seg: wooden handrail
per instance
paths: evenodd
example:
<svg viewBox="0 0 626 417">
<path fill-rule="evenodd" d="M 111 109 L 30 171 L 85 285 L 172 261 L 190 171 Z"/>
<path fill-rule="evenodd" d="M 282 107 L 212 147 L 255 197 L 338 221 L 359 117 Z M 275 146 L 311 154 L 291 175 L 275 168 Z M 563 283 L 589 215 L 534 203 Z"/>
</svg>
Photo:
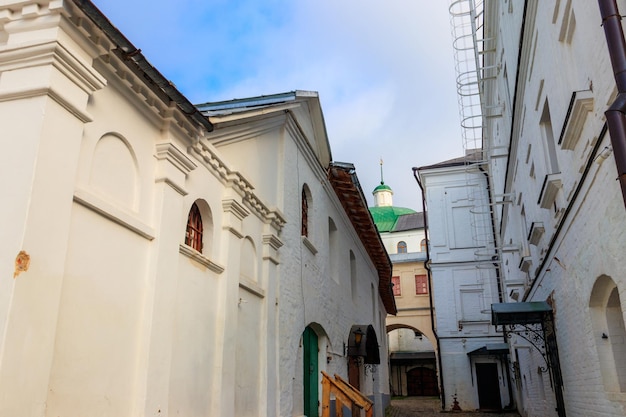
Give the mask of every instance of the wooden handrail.
<svg viewBox="0 0 626 417">
<path fill-rule="evenodd" d="M 323 374 L 322 383 L 323 390 L 322 397 L 322 417 L 330 417 L 330 397 L 332 392 L 335 396 L 336 404 L 336 417 L 343 417 L 343 405 L 351 407 L 354 405 L 366 411 L 366 417 L 373 417 L 373 402 L 363 394 L 347 382 L 342 379 L 339 375 L 335 374 L 333 378 L 323 371 L 320 372 Z"/>
</svg>

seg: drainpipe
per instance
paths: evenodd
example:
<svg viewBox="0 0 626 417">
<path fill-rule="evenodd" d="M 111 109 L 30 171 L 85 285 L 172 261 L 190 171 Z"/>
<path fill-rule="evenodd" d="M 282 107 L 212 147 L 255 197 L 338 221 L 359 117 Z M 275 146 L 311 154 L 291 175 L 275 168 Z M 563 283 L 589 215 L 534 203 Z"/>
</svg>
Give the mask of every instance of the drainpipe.
<svg viewBox="0 0 626 417">
<path fill-rule="evenodd" d="M 426 243 L 426 259 L 424 266 L 427 271 L 429 292 L 429 304 L 430 310 L 431 328 L 435 337 L 435 342 L 437 353 L 440 385 L 441 405 L 442 410 L 445 410 L 445 392 L 444 388 L 442 367 L 441 354 L 439 346 L 439 338 L 437 333 L 435 324 L 432 291 L 433 286 L 432 283 L 432 276 L 429 261 L 430 263 L 430 255 L 429 248 L 427 215 L 425 195 L 423 186 L 417 175 L 418 168 L 412 167 L 413 175 L 421 191 L 422 197 L 422 203 L 424 223 L 424 231 Z"/>
<path fill-rule="evenodd" d="M 598 0 L 600 10 L 608 48 L 618 92 L 617 98 L 605 113 L 618 173 L 618 178 L 621 188 L 624 202 L 626 206 L 626 44 L 621 23 L 621 17 L 615 0 Z"/>
</svg>

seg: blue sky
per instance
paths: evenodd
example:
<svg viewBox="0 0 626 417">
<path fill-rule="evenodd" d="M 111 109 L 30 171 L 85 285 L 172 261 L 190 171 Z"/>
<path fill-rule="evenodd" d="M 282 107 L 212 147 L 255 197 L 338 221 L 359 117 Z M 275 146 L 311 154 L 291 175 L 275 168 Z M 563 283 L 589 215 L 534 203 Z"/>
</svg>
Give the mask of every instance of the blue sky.
<svg viewBox="0 0 626 417">
<path fill-rule="evenodd" d="M 439 0 L 290 0 L 149 0 L 93 0 L 96 5 L 129 40 L 140 49 L 152 64 L 194 103 L 216 101 L 301 90 L 311 90 L 319 93 L 334 161 L 355 163 L 358 176 L 369 203 L 373 205 L 372 191 L 380 182 L 380 157 L 384 162 L 384 180 L 394 191 L 394 205 L 421 210 L 421 199 L 411 169 L 460 156 L 463 152 L 455 83 L 455 69 L 447 1 Z"/>
</svg>

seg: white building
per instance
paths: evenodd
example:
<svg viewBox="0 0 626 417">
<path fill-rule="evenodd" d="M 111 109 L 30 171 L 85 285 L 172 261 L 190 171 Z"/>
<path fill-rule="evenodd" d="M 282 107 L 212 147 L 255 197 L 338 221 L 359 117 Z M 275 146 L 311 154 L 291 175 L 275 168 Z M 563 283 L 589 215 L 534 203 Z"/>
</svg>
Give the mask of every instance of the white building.
<svg viewBox="0 0 626 417">
<path fill-rule="evenodd" d="M 485 1 L 473 16 L 479 16 L 476 49 L 480 64 L 477 89 L 482 95 L 482 157 L 488 162 L 492 200 L 501 202 L 493 212 L 499 242 L 506 301 L 512 303 L 494 306 L 493 322 L 511 334 L 510 352 L 517 407 L 523 416 L 623 416 L 626 412 L 626 353 L 623 298 L 626 290 L 623 259 L 626 219 L 623 196 L 625 135 L 618 128 L 624 117 L 623 57 L 626 53 L 619 16 L 626 11 L 626 2 L 573 0 L 551 2 Z"/>
<path fill-rule="evenodd" d="M 407 208 L 393 206 L 393 190 L 381 180 L 381 184 L 374 189 L 375 206 L 369 209 L 393 265 L 392 279 L 394 296 L 398 313 L 387 317 L 387 335 L 389 342 L 390 378 L 393 396 L 439 396 L 439 386 L 437 374 L 437 341 L 434 329 L 435 312 L 433 307 L 431 286 L 425 264 L 427 260 L 427 249 L 424 225 L 424 214 Z"/>
<path fill-rule="evenodd" d="M 509 383 L 506 345 L 502 333 L 497 331 L 490 323 L 490 305 L 502 301 L 498 286 L 497 254 L 495 249 L 491 219 L 487 177 L 474 152 L 464 157 L 417 169 L 426 204 L 428 241 L 429 245 L 429 263 L 436 316 L 436 333 L 438 340 L 442 407 L 446 409 L 477 410 L 499 410 L 511 406 L 511 387 Z"/>
<path fill-rule="evenodd" d="M 0 189 L 5 197 L 0 211 L 0 335 L 0 416 L 277 416 L 314 416 L 320 412 L 320 370 L 347 377 L 375 402 L 376 416 L 381 416 L 390 396 L 386 362 L 375 360 L 387 357 L 384 316 L 396 311 L 391 289 L 391 264 L 373 224 L 352 165 L 333 163 L 317 93 L 295 92 L 265 97 L 261 107 L 248 106 L 253 99 L 231 102 L 229 112 L 216 103 L 203 105 L 204 115 L 152 67 L 141 53 L 89 1 L 25 0 L 0 3 L 0 119 L 4 149 L 0 161 Z M 350 356 L 356 328 L 363 329 L 365 349 Z"/>
</svg>

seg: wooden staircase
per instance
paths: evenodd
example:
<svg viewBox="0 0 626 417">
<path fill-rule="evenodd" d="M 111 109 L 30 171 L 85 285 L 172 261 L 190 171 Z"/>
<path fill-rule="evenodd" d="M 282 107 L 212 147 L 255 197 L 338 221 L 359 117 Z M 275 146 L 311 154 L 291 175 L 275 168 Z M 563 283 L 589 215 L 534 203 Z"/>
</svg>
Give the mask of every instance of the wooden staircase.
<svg viewBox="0 0 626 417">
<path fill-rule="evenodd" d="M 373 417 L 373 402 L 363 394 L 335 373 L 334 379 L 322 370 L 322 386 L 323 390 L 322 395 L 322 417 L 330 417 L 330 404 L 331 392 L 335 397 L 335 408 L 336 410 L 335 417 L 343 417 L 343 407 L 344 405 L 354 410 L 354 406 L 366 411 L 366 417 Z M 358 417 L 354 415 L 352 417 Z"/>
</svg>

